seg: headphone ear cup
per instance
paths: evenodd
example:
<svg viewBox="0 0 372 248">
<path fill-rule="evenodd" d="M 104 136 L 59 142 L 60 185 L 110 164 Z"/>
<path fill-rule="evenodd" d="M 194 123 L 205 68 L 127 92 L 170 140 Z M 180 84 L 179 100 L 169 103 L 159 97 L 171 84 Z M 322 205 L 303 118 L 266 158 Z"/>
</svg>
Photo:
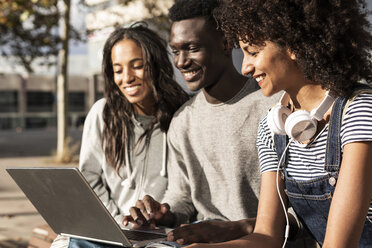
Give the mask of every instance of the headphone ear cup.
<svg viewBox="0 0 372 248">
<path fill-rule="evenodd" d="M 287 119 L 285 123 L 285 131 L 289 137 L 294 139 L 300 142 L 303 142 L 309 140 L 315 135 L 317 128 L 317 122 L 311 118 L 311 116 L 309 112 L 305 110 L 298 110 L 290 115 Z"/>
<path fill-rule="evenodd" d="M 275 134 L 285 135 L 286 134 L 285 129 L 285 124 L 287 117 L 292 113 L 287 107 L 277 104 L 279 105 L 274 106 L 269 112 L 267 116 L 267 123 L 271 131 Z"/>
</svg>

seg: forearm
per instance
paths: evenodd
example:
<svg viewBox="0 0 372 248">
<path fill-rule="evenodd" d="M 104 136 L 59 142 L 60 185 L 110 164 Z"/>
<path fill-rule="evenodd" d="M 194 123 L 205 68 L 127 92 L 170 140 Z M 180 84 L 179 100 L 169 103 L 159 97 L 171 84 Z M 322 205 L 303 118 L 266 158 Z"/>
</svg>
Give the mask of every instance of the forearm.
<svg viewBox="0 0 372 248">
<path fill-rule="evenodd" d="M 283 240 L 280 240 L 260 234 L 256 233 L 253 233 L 249 235 L 241 238 L 221 243 L 207 244 L 194 244 L 186 247 L 189 248 L 211 248 L 215 247 L 222 248 L 273 248 L 280 248 L 282 245 Z"/>
<path fill-rule="evenodd" d="M 284 239 L 285 216 L 276 190 L 276 172 L 267 172 L 262 174 L 261 181 L 261 186 L 259 203 L 256 223 L 255 225 L 254 232 L 238 240 L 231 242 L 231 247 L 235 246 L 246 247 L 281 247 Z M 282 180 L 279 180 L 279 186 L 280 192 L 285 202 L 284 184 Z"/>
<path fill-rule="evenodd" d="M 247 235 L 252 234 L 255 226 L 256 218 L 251 218 L 249 219 L 245 219 L 237 221 L 232 222 L 233 225 L 232 228 L 230 228 L 231 233 L 235 234 L 236 237 L 239 238 L 243 237 Z"/>
<path fill-rule="evenodd" d="M 249 243 L 255 244 L 256 237 L 260 237 L 263 235 L 258 235 L 256 234 L 251 237 L 255 222 L 255 219 L 243 219 L 245 220 L 233 221 L 221 221 L 215 220 L 205 221 L 199 222 L 195 224 L 187 225 L 183 226 L 172 231 L 168 236 L 168 241 L 176 241 L 180 244 L 195 243 L 204 243 L 200 246 L 203 247 L 204 244 L 215 244 L 219 247 L 220 245 L 228 247 L 231 245 L 235 245 L 238 247 L 245 247 L 246 243 L 251 244 Z M 266 244 L 270 243 L 270 240 L 263 243 Z"/>
<path fill-rule="evenodd" d="M 206 242 L 223 242 L 232 240 L 239 239 L 253 233 L 253 232 L 255 225 L 256 220 L 255 218 L 251 218 L 249 219 L 245 219 L 237 221 L 210 221 L 215 223 L 215 227 L 214 228 L 212 223 L 211 229 L 214 230 L 214 231 L 216 235 L 215 240 L 210 240 Z"/>
<path fill-rule="evenodd" d="M 276 175 L 275 173 L 267 172 L 262 175 L 261 186 L 261 191 L 258 209 L 257 219 L 254 228 L 254 232 L 251 234 L 245 235 L 252 232 L 253 227 L 244 221 L 238 222 L 227 222 L 223 225 L 230 225 L 231 231 L 240 232 L 242 233 L 233 237 L 237 239 L 221 243 L 211 244 L 197 244 L 190 247 L 266 247 L 281 247 L 283 242 L 285 222 L 285 218 L 283 212 L 275 187 L 276 183 L 275 181 Z M 224 240 L 230 239 L 234 236 L 228 236 L 229 232 L 226 231 L 226 227 L 220 228 L 209 228 L 215 232 L 219 229 L 221 234 L 217 234 L 217 241 L 223 241 L 220 236 L 224 236 Z M 280 184 L 281 194 L 284 195 L 283 184 L 281 180 Z M 246 234 L 242 237 L 237 237 L 242 235 Z M 214 224 L 218 226 L 218 223 Z M 237 227 L 242 229 L 236 229 Z"/>
</svg>

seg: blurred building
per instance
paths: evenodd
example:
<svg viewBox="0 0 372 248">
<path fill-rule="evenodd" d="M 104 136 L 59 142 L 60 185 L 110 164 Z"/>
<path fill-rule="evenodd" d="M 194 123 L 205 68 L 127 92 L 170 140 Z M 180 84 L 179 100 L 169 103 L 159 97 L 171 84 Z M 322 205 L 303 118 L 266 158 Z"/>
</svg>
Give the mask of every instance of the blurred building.
<svg viewBox="0 0 372 248">
<path fill-rule="evenodd" d="M 18 130 L 36 128 L 47 128 L 56 126 L 56 80 L 54 75 L 38 75 L 32 74 L 26 77 L 16 74 L 11 74 L 0 74 L 0 129 L 14 129 Z M 84 121 L 87 112 L 96 99 L 101 98 L 103 94 L 102 86 L 98 85 L 95 89 L 87 76 L 69 75 L 68 95 L 69 125 L 72 127 L 78 127 L 82 125 Z"/>
<path fill-rule="evenodd" d="M 68 69 L 68 111 L 70 127 L 77 127 L 83 124 L 86 115 L 93 103 L 103 96 L 103 87 L 101 75 L 102 50 L 104 43 L 108 36 L 113 30 L 115 26 L 125 26 L 137 21 L 146 21 L 152 29 L 156 30 L 167 40 L 168 29 L 152 21 L 153 17 L 166 16 L 169 7 L 173 4 L 173 0 L 133 0 L 129 1 L 119 0 L 85 0 L 87 7 L 84 13 L 77 11 L 72 7 L 71 20 L 73 25 L 88 32 L 87 44 L 76 44 L 70 41 L 70 49 Z M 57 117 L 56 108 L 56 83 L 57 67 L 42 65 L 42 58 L 36 60 L 33 64 L 34 74 L 28 74 L 23 67 L 18 64 L 15 57 L 0 57 L 0 130 L 42 128 L 55 127 Z"/>
<path fill-rule="evenodd" d="M 138 21 L 145 21 L 149 27 L 159 33 L 167 41 L 169 34 L 169 23 L 167 17 L 168 10 L 175 0 L 85 0 L 87 7 L 84 13 L 72 9 L 72 23 L 88 31 L 87 44 L 78 44 L 70 43 L 70 49 L 68 71 L 68 96 L 69 102 L 68 107 L 70 127 L 77 127 L 83 124 L 86 115 L 93 103 L 103 96 L 103 87 L 101 73 L 102 53 L 104 42 L 116 26 L 126 26 Z M 15 58 L 6 58 L 0 57 L 0 129 L 14 129 L 47 128 L 56 126 L 56 95 L 56 81 L 57 70 L 55 66 L 50 67 L 41 65 L 37 59 L 33 66 L 35 73 L 30 75 L 16 62 Z M 234 65 L 240 70 L 242 55 L 239 50 L 233 50 Z M 180 72 L 175 68 L 175 80 L 187 91 L 187 86 Z M 78 23 L 74 23 L 75 18 L 79 18 Z"/>
</svg>

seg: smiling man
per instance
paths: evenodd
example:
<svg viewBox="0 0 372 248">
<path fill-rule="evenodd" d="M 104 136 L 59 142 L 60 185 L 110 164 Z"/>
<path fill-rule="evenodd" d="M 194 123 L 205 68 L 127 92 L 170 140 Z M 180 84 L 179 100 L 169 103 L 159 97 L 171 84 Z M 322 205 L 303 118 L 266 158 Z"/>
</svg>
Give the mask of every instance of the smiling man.
<svg viewBox="0 0 372 248">
<path fill-rule="evenodd" d="M 149 196 L 137 202 L 137 206 L 131 209 L 131 217 L 127 217 L 124 222 L 134 221 L 138 224 L 151 222 L 155 224 L 174 227 L 197 220 L 206 220 L 199 223 L 180 227 L 169 233 L 168 240 L 183 244 L 197 242 L 213 242 L 229 240 L 248 234 L 253 231 L 257 207 L 260 181 L 258 157 L 255 145 L 258 123 L 266 111 L 276 102 L 276 98 L 266 98 L 259 92 L 257 82 L 253 79 L 242 76 L 235 68 L 232 61 L 232 49 L 227 44 L 222 32 L 217 30 L 217 25 L 211 12 L 218 5 L 216 0 L 180 0 L 170 9 L 169 16 L 172 22 L 170 38 L 170 46 L 174 55 L 174 63 L 183 75 L 189 89 L 200 92 L 184 105 L 173 118 L 168 134 L 169 155 L 168 160 L 168 169 L 169 185 L 162 204 L 155 201 Z"/>
</svg>

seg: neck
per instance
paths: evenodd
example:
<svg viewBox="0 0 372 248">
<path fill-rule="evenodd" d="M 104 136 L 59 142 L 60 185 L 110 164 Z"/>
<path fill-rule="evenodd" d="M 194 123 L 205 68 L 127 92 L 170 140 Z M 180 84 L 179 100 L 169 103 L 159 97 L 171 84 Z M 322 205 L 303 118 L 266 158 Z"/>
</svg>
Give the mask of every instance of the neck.
<svg viewBox="0 0 372 248">
<path fill-rule="evenodd" d="M 243 76 L 239 73 L 233 67 L 233 70 L 229 70 L 222 75 L 218 80 L 218 82 L 214 84 L 210 87 L 203 88 L 202 90 L 208 103 L 215 104 L 225 102 L 233 98 L 244 86 L 247 80 L 247 78 Z"/>
<path fill-rule="evenodd" d="M 143 106 L 137 105 L 134 106 L 134 112 L 135 110 L 137 114 L 145 116 L 154 116 L 155 112 L 155 108 L 150 108 L 152 109 L 147 108 L 143 108 Z"/>
<path fill-rule="evenodd" d="M 147 99 L 141 102 L 136 103 L 133 105 L 134 109 L 134 111 L 140 115 L 145 116 L 154 116 L 156 112 L 155 103 L 155 101 L 152 96 L 151 98 L 147 98 Z"/>
<path fill-rule="evenodd" d="M 297 110 L 301 110 L 299 109 L 310 111 L 315 108 L 318 107 L 321 102 L 324 98 L 325 96 L 326 90 L 322 88 L 320 84 L 305 84 L 305 85 L 295 90 L 291 91 L 287 91 L 287 92 L 290 96 L 292 105 Z"/>
</svg>

